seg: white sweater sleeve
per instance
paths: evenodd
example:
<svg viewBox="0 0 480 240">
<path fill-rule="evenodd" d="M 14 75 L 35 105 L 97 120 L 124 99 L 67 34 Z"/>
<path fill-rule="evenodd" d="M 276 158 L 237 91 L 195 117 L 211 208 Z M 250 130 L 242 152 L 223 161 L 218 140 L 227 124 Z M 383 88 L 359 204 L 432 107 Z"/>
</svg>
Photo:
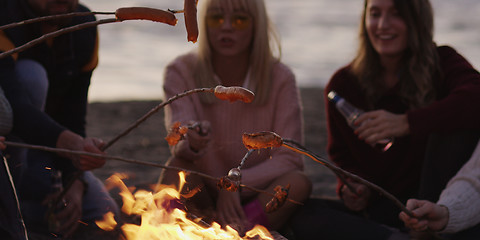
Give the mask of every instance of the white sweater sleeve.
<svg viewBox="0 0 480 240">
<path fill-rule="evenodd" d="M 437 203 L 438 204 L 446 206 L 449 210 L 449 220 L 446 228 L 441 232 L 450 233 L 457 232 L 471 227 L 480 223 L 480 141 L 471 158 L 448 183 L 446 188 L 443 191 Z"/>
</svg>

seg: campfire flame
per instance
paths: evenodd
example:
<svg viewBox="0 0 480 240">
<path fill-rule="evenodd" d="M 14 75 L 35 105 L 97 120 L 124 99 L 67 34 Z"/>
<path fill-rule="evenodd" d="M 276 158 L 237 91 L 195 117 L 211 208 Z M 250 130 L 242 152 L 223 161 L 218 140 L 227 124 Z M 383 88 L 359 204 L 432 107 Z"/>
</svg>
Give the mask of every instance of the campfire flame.
<svg viewBox="0 0 480 240">
<path fill-rule="evenodd" d="M 128 240 L 142 240 L 149 239 L 153 240 L 176 239 L 190 239 L 194 240 L 199 239 L 258 239 L 273 240 L 273 237 L 265 227 L 258 225 L 251 230 L 247 232 L 243 238 L 239 236 L 238 232 L 229 226 L 224 229 L 218 223 L 214 223 L 207 227 L 198 223 L 203 221 L 199 219 L 190 220 L 187 216 L 187 212 L 174 206 L 178 203 L 181 196 L 180 193 L 185 182 L 185 173 L 179 172 L 180 185 L 178 190 L 171 186 L 161 185 L 155 187 L 155 192 L 151 192 L 144 190 L 139 190 L 134 193 L 125 184 L 123 180 L 126 176 L 120 174 L 116 174 L 107 179 L 106 187 L 110 189 L 117 186 L 120 190 L 119 194 L 123 200 L 122 210 L 125 214 L 132 215 L 137 215 L 141 217 L 141 225 L 125 224 L 120 227 Z M 116 228 L 117 224 L 113 217 L 113 213 L 110 212 L 105 215 L 103 220 L 96 222 L 97 226 L 106 231 L 110 231 Z"/>
</svg>

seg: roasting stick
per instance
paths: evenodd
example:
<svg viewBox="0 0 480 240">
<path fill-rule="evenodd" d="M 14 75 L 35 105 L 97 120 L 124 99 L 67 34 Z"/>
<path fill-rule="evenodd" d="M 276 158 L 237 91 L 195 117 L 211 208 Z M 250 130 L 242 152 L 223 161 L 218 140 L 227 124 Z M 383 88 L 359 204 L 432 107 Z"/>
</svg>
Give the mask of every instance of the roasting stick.
<svg viewBox="0 0 480 240">
<path fill-rule="evenodd" d="M 283 139 L 283 145 L 287 144 L 285 143 L 291 144 L 295 144 L 293 145 L 297 148 L 293 151 L 299 152 L 300 150 L 304 152 L 302 154 L 306 155 L 325 166 L 334 172 L 337 176 L 349 189 L 352 192 L 358 196 L 358 194 L 356 190 L 346 179 L 343 173 L 337 170 L 335 165 L 330 162 L 327 160 L 322 158 L 307 150 L 307 149 L 297 142 L 293 140 L 287 139 Z M 286 146 L 288 148 L 293 150 L 293 146 L 288 147 Z M 318 161 L 317 159 L 322 159 L 322 161 Z"/>
<path fill-rule="evenodd" d="M 189 90 L 182 93 L 177 94 L 166 101 L 159 104 L 133 123 L 126 129 L 115 137 L 105 144 L 102 150 L 106 150 L 108 148 L 121 138 L 128 134 L 129 133 L 154 114 L 167 105 L 174 101 L 178 99 L 195 93 L 206 92 L 214 92 L 215 88 L 196 88 L 198 89 Z"/>
<path fill-rule="evenodd" d="M 344 183 L 347 184 L 343 179 L 343 174 L 353 179 L 362 183 L 375 190 L 389 199 L 403 211 L 411 217 L 415 217 L 412 212 L 405 207 L 396 197 L 385 190 L 379 186 L 364 179 L 358 176 L 353 174 L 338 167 L 322 157 L 318 156 L 301 145 L 293 140 L 283 139 L 282 147 L 283 146 L 294 151 L 305 155 L 313 159 L 313 160 L 322 164 L 329 168 L 336 173 L 339 178 L 341 178 Z M 437 233 L 427 229 L 427 232 L 435 237 L 435 239 L 439 238 Z"/>
<path fill-rule="evenodd" d="M 40 37 L 30 41 L 25 44 L 7 51 L 0 53 L 0 59 L 25 50 L 38 44 L 48 39 L 56 37 L 63 34 L 103 24 L 119 22 L 127 20 L 148 20 L 165 23 L 171 25 L 176 25 L 177 21 L 173 13 L 158 9 L 139 7 L 132 7 L 128 8 L 120 8 L 115 11 L 116 18 L 111 18 L 88 22 L 61 29 L 41 36 Z M 55 15 L 37 19 L 25 20 L 28 21 L 35 22 L 49 20 L 57 18 L 63 18 L 66 14 L 59 15 Z M 18 22 L 9 27 L 19 26 L 26 23 Z M 111 14 L 106 12 L 105 12 L 102 14 Z M 83 13 L 77 13 L 81 15 Z"/>
<path fill-rule="evenodd" d="M 258 149 L 272 147 L 279 147 L 283 146 L 291 150 L 309 157 L 315 161 L 320 163 L 324 165 L 330 169 L 338 175 L 342 174 L 369 187 L 374 190 L 375 190 L 389 199 L 403 211 L 412 217 L 415 217 L 412 212 L 405 207 L 397 198 L 379 186 L 366 180 L 339 167 L 331 163 L 325 159 L 318 156 L 309 151 L 298 143 L 292 144 L 295 141 L 289 140 L 285 140 L 275 133 L 271 132 L 259 132 L 261 133 L 247 134 L 243 134 L 243 142 L 247 149 Z"/>
<path fill-rule="evenodd" d="M 394 202 L 394 204 L 398 206 L 401 210 L 408 214 L 409 216 L 414 217 L 413 213 L 409 210 L 394 196 L 379 186 L 375 184 L 356 175 L 346 171 L 340 168 L 320 157 L 308 151 L 299 148 L 291 144 L 284 141 L 283 146 L 298 153 L 301 153 L 326 166 L 330 169 L 337 173 L 340 173 L 354 180 L 366 185 L 372 189 L 376 190 L 378 192 Z"/>
<path fill-rule="evenodd" d="M 177 21 L 173 13 L 157 9 L 138 7 L 132 7 L 128 8 L 120 8 L 115 11 L 116 18 L 112 18 L 89 22 L 61 29 L 57 31 L 46 34 L 23 45 L 0 54 L 0 59 L 15 53 L 17 53 L 25 50 L 48 39 L 56 37 L 63 34 L 102 24 L 118 22 L 129 20 L 149 20 L 157 22 L 162 22 L 171 25 L 176 25 Z M 73 175 L 70 181 L 65 185 L 64 189 L 56 200 L 54 200 L 54 206 L 64 197 L 66 193 L 77 179 L 81 177 L 84 171 L 76 171 Z M 37 19 L 33 19 L 14 24 L 7 27 L 15 27 L 24 24 L 66 17 L 64 14 L 60 16 L 50 16 Z M 114 142 L 109 142 L 109 144 L 104 146 L 103 150 L 109 147 Z M 71 15 L 81 15 L 84 13 L 75 13 Z M 94 13 L 85 13 L 85 15 L 92 14 Z M 121 136 L 113 140 L 118 140 Z M 103 13 L 107 15 L 111 13 Z"/>
<path fill-rule="evenodd" d="M 16 53 L 21 52 L 51 38 L 53 38 L 63 34 L 79 30 L 90 27 L 97 26 L 97 25 L 111 23 L 120 21 L 115 18 L 107 18 L 109 19 L 104 19 L 96 21 L 83 23 L 84 24 L 80 24 L 65 28 L 43 35 L 40 37 L 28 42 L 25 44 L 7 51 L 0 53 L 0 59 Z"/>
<path fill-rule="evenodd" d="M 12 23 L 6 25 L 0 26 L 0 31 L 8 29 L 33 23 L 52 20 L 54 19 L 69 18 L 67 17 L 85 16 L 101 14 L 106 15 L 112 15 L 116 13 L 114 12 L 73 12 L 71 13 L 61 14 L 55 15 L 45 16 L 26 20 Z"/>
<path fill-rule="evenodd" d="M 133 123 L 126 129 L 104 145 L 103 150 L 107 149 L 109 147 L 121 138 L 126 135 L 154 114 L 167 105 L 180 98 L 185 97 L 192 94 L 199 93 L 213 93 L 218 99 L 232 101 L 242 101 L 246 103 L 250 103 L 254 97 L 254 93 L 242 87 L 226 87 L 220 85 L 210 88 L 199 88 L 188 90 L 178 94 L 159 104 Z"/>
<path fill-rule="evenodd" d="M 29 239 L 27 230 L 24 220 L 20 205 L 18 196 L 14 182 L 7 159 L 2 155 L 0 155 L 3 160 L 3 162 L 8 178 L 9 182 L 11 185 L 12 191 L 14 195 L 15 199 L 16 206 L 18 211 L 19 219 L 20 217 L 20 222 L 22 226 L 22 230 L 24 231 L 25 239 L 27 240 Z"/>
<path fill-rule="evenodd" d="M 25 148 L 38 150 L 57 153 L 71 154 L 89 156 L 98 158 L 102 158 L 120 161 L 135 164 L 153 167 L 171 170 L 176 171 L 181 171 L 200 176 L 214 181 L 218 181 L 221 179 L 199 172 L 171 166 L 168 166 L 161 164 L 154 163 L 119 157 L 99 154 L 92 153 L 81 151 L 75 151 L 64 149 L 54 148 L 43 146 L 20 143 L 8 141 L 4 141 L 5 145 L 15 147 Z M 256 192 L 265 194 L 269 195 L 273 197 L 274 195 L 272 193 L 252 187 L 245 185 L 241 184 L 240 186 L 251 190 Z M 301 205 L 302 204 L 292 199 L 288 199 L 290 202 Z M 61 200 L 61 197 L 57 198 Z"/>
</svg>

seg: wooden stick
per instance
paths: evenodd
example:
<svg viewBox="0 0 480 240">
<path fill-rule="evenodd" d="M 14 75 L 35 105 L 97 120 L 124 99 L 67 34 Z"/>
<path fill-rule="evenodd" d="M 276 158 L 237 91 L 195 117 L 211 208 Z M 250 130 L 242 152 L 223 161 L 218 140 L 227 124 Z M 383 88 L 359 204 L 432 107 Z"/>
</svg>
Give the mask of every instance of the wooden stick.
<svg viewBox="0 0 480 240">
<path fill-rule="evenodd" d="M 26 240 L 28 240 L 28 232 L 26 227 L 21 209 L 20 203 L 15 184 L 13 178 L 12 173 L 11 175 L 10 168 L 8 162 L 8 161 L 1 153 L 0 156 L 2 158 L 6 173 L 8 177 L 8 180 L 12 189 L 12 192 L 14 196 L 17 209 L 18 213 L 19 221 L 22 227 L 23 233 L 25 237 Z"/>
<path fill-rule="evenodd" d="M 74 12 L 70 13 L 54 15 L 39 17 L 26 20 L 12 23 L 6 25 L 0 26 L 0 31 L 3 30 L 16 27 L 34 23 L 39 22 L 52 20 L 57 19 L 72 17 L 81 16 L 86 16 L 99 14 L 112 15 L 116 13 L 114 12 Z"/>
<path fill-rule="evenodd" d="M 283 146 L 296 152 L 303 154 L 324 165 L 331 169 L 335 172 L 339 172 L 350 178 L 363 184 L 378 192 L 383 195 L 389 199 L 403 211 L 412 217 L 415 217 L 412 212 L 405 207 L 397 198 L 379 186 L 364 179 L 356 175 L 342 169 L 333 164 L 328 161 L 309 152 L 305 150 L 307 148 L 302 147 L 302 149 L 292 145 L 284 141 Z"/>
<path fill-rule="evenodd" d="M 38 44 L 48 39 L 56 37 L 63 34 L 79 30 L 86 28 L 109 23 L 118 22 L 120 21 L 115 18 L 108 18 L 110 19 L 106 19 L 90 22 L 88 22 L 61 29 L 44 35 L 16 48 L 0 53 L 0 59 L 5 58 L 3 57 L 9 56 L 15 53 L 21 52 Z"/>
<path fill-rule="evenodd" d="M 178 99 L 195 93 L 206 92 L 214 92 L 214 88 L 199 88 L 197 89 L 189 90 L 182 93 L 177 94 L 166 101 L 161 103 L 152 109 L 143 116 L 137 120 L 126 129 L 111 140 L 105 144 L 102 150 L 105 150 L 121 138 L 137 127 L 146 120 L 165 106 Z"/>
<path fill-rule="evenodd" d="M 104 147 L 100 150 L 104 150 L 108 148 L 122 137 L 126 135 L 135 128 L 137 127 L 151 116 L 162 108 L 174 101 L 180 98 L 196 93 L 200 93 L 204 92 L 209 93 L 213 93 L 217 98 L 221 100 L 236 101 L 242 101 L 246 103 L 250 103 L 253 99 L 255 97 L 254 93 L 245 88 L 236 86 L 228 87 L 218 85 L 211 88 L 198 88 L 190 90 L 187 90 L 182 93 L 177 94 L 166 101 L 161 103 L 152 109 L 139 119 L 137 120 L 121 133 L 104 145 Z"/>
<path fill-rule="evenodd" d="M 307 149 L 297 142 L 293 140 L 287 139 L 282 139 L 284 145 L 285 144 L 294 144 L 296 149 L 293 151 L 295 151 L 299 152 L 300 150 L 304 152 L 302 154 L 306 155 L 325 166 L 334 172 L 337 176 L 349 189 L 352 192 L 356 195 L 359 196 L 359 195 L 356 190 L 346 179 L 342 172 L 339 171 L 335 168 L 336 166 L 332 163 L 327 160 L 322 158 L 307 150 Z M 316 159 L 321 159 L 321 161 L 320 161 Z"/>
<path fill-rule="evenodd" d="M 72 154 L 78 155 L 89 156 L 98 158 L 102 158 L 120 161 L 135 164 L 165 169 L 171 170 L 179 172 L 181 171 L 196 175 L 215 181 L 219 181 L 221 179 L 203 173 L 186 169 L 154 163 L 119 157 L 106 155 L 92 153 L 81 151 L 76 151 L 64 149 L 54 148 L 43 146 L 20 143 L 15 142 L 5 141 L 5 145 L 15 147 L 25 148 L 38 150 L 57 153 Z M 266 191 L 242 184 L 240 186 L 251 190 L 256 192 L 265 194 L 269 195 L 273 197 L 275 195 Z M 287 199 L 291 202 L 297 204 L 303 204 L 291 199 Z M 61 200 L 61 197 L 57 198 Z M 62 197 L 65 195 L 63 193 Z"/>
</svg>

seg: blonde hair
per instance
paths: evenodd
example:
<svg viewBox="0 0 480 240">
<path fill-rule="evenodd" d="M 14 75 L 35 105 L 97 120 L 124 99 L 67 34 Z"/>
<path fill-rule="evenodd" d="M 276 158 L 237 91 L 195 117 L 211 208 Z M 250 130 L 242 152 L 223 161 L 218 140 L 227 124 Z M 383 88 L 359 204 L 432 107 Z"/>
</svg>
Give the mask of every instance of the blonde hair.
<svg viewBox="0 0 480 240">
<path fill-rule="evenodd" d="M 412 109 L 424 106 L 434 100 L 436 96 L 434 78 L 435 74 L 440 73 L 440 69 L 438 61 L 438 55 L 435 42 L 433 40 L 433 11 L 429 0 L 393 0 L 396 9 L 400 14 L 404 20 L 409 30 L 407 48 L 402 60 L 401 73 L 399 72 L 400 96 L 404 102 Z M 368 0 L 365 0 L 359 34 L 359 45 L 356 56 L 352 62 L 352 72 L 359 80 L 362 87 L 365 92 L 371 107 L 386 90 L 380 76 L 382 69 L 379 56 L 373 47 L 368 36 L 365 24 Z"/>
<path fill-rule="evenodd" d="M 242 9 L 251 15 L 254 30 L 249 64 L 250 74 L 250 80 L 248 88 L 255 91 L 255 98 L 254 103 L 261 104 L 267 100 L 269 93 L 270 85 L 272 81 L 271 76 L 272 67 L 275 62 L 279 61 L 281 54 L 281 48 L 278 36 L 267 14 L 264 1 L 262 0 L 200 0 L 198 14 L 199 24 L 198 54 L 198 58 L 194 68 L 194 75 L 196 87 L 212 87 L 216 85 L 212 64 L 211 50 L 207 34 L 206 17 L 208 8 L 212 6 L 225 7 L 233 9 Z M 214 100 L 206 95 L 201 99 L 205 102 L 210 103 Z M 278 50 L 275 57 L 274 49 Z"/>
</svg>

